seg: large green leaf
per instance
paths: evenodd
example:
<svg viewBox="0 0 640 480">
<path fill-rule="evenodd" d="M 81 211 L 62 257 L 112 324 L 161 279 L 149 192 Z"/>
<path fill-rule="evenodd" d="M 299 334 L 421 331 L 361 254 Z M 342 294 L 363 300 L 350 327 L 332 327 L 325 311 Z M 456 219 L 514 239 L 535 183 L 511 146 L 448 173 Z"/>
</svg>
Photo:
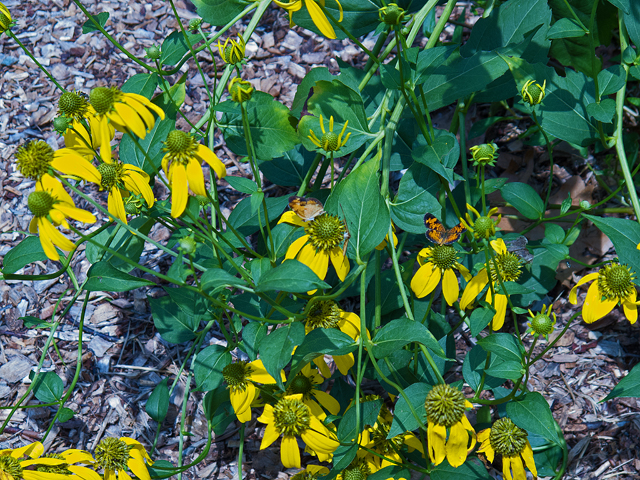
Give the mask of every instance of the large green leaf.
<svg viewBox="0 0 640 480">
<path fill-rule="evenodd" d="M 288 108 L 276 100 L 267 93 L 256 91 L 250 100 L 244 103 L 246 113 L 257 158 L 263 160 L 268 160 L 279 157 L 296 146 L 299 142 L 298 135 L 294 127 L 295 119 L 290 113 Z M 240 106 L 234 105 L 234 107 L 225 112 L 218 124 L 221 129 L 227 145 L 233 152 L 239 155 L 248 155 Z"/>
<path fill-rule="evenodd" d="M 207 392 L 216 388 L 222 383 L 223 379 L 222 371 L 232 360 L 231 355 L 226 348 L 219 345 L 210 345 L 197 354 L 194 369 L 194 374 L 196 385 L 199 390 Z"/>
<path fill-rule="evenodd" d="M 438 356 L 445 358 L 446 356 L 444 351 L 431 332 L 423 325 L 419 322 L 405 318 L 401 318 L 390 322 L 380 330 L 372 341 L 372 352 L 376 358 L 382 358 L 389 355 L 398 349 L 411 342 L 419 342 L 427 347 Z"/>
<path fill-rule="evenodd" d="M 40 373 L 34 385 L 35 395 L 37 399 L 44 403 L 53 403 L 58 401 L 62 397 L 64 386 L 62 379 L 54 372 L 43 372 L 45 373 Z"/>
<path fill-rule="evenodd" d="M 168 378 L 166 378 L 161 381 L 156 386 L 147 400 L 145 406 L 145 410 L 150 417 L 156 422 L 161 423 L 167 416 L 169 404 L 169 389 L 167 385 Z"/>
<path fill-rule="evenodd" d="M 559 443 L 558 434 L 556 429 L 557 425 L 547 402 L 543 396 L 537 392 L 528 392 L 522 400 L 509 402 L 506 406 L 507 413 L 510 419 L 518 426 L 528 432 L 537 434 L 554 443 Z"/>
<path fill-rule="evenodd" d="M 259 224 L 265 225 L 264 208 L 260 205 L 258 218 L 258 212 L 253 212 L 251 206 L 251 198 L 245 198 L 237 204 L 229 217 L 230 224 L 243 235 L 247 236 L 259 231 Z M 288 196 L 282 196 L 280 197 L 273 197 L 265 198 L 269 220 L 274 221 L 284 210 L 288 203 Z"/>
<path fill-rule="evenodd" d="M 160 63 L 168 66 L 177 64 L 188 51 L 189 53 L 189 47 L 182 31 L 178 30 L 173 32 L 165 38 L 161 47 L 161 52 Z M 187 35 L 192 48 L 202 39 L 201 35 L 198 33 L 191 33 L 187 31 Z"/>
<path fill-rule="evenodd" d="M 603 401 L 609 400 L 613 398 L 622 397 L 640 397 L 640 364 L 637 364 L 613 389 L 607 397 Z"/>
<path fill-rule="evenodd" d="M 425 212 L 437 212 L 442 207 L 434 195 L 441 184 L 436 174 L 428 167 L 418 162 L 414 162 L 401 178 L 397 195 L 390 204 L 391 216 L 396 226 L 411 233 L 420 234 L 425 232 L 424 216 Z"/>
<path fill-rule="evenodd" d="M 420 137 L 414 146 L 413 155 L 414 160 L 424 165 L 450 183 L 452 183 L 461 178 L 454 173 L 453 169 L 459 160 L 460 152 L 460 147 L 455 135 L 449 132 L 442 130 L 435 130 L 435 138 L 431 146 L 425 143 L 424 138 Z"/>
<path fill-rule="evenodd" d="M 379 160 L 370 160 L 348 175 L 345 180 L 340 183 L 326 202 L 326 207 L 330 212 L 343 213 L 351 236 L 349 249 L 353 248 L 361 259 L 379 245 L 388 233 L 390 222 L 389 211 L 380 192 L 378 174 Z"/>
<path fill-rule="evenodd" d="M 98 245 L 90 242 L 87 246 L 85 252 L 86 257 L 91 263 L 95 263 L 101 260 L 109 262 L 113 267 L 126 273 L 131 271 L 136 266 L 102 250 L 101 246 L 108 246 L 113 250 L 123 255 L 133 262 L 138 262 L 144 249 L 145 242 L 139 235 L 134 235 L 128 230 L 117 225 L 115 225 L 104 230 L 94 238 Z M 140 216 L 130 221 L 128 225 L 147 236 L 156 221 L 148 217 Z"/>
<path fill-rule="evenodd" d="M 330 288 L 330 285 L 323 281 L 306 265 L 295 259 L 290 259 L 285 261 L 280 265 L 262 274 L 255 290 L 259 292 L 276 291 L 283 291 L 293 293 L 300 293 L 313 290 L 320 288 Z"/>
<path fill-rule="evenodd" d="M 512 334 L 504 333 L 494 333 L 478 340 L 478 344 L 485 350 L 494 354 L 505 361 L 509 361 L 522 362 L 523 355 L 522 348 L 518 342 Z"/>
<path fill-rule="evenodd" d="M 292 361 L 294 366 L 291 370 L 289 375 L 292 379 L 304 366 L 317 357 L 325 355 L 345 355 L 354 351 L 358 346 L 351 337 L 339 330 L 334 328 L 325 329 L 323 328 L 316 328 L 306 335 L 301 345 L 297 348 Z"/>
<path fill-rule="evenodd" d="M 464 379 L 475 392 L 480 386 L 485 369 L 487 356 L 487 352 L 479 345 L 475 345 L 466 355 L 464 359 L 462 371 Z M 491 389 L 499 386 L 503 384 L 504 380 L 487 375 L 485 378 L 484 387 L 486 389 Z"/>
<path fill-rule="evenodd" d="M 510 182 L 503 186 L 500 190 L 504 199 L 512 205 L 516 210 L 529 219 L 538 219 L 544 214 L 544 203 L 540 196 L 530 185 L 518 182 Z"/>
<path fill-rule="evenodd" d="M 281 186 L 297 186 L 301 185 L 308 171 L 312 164 L 316 154 L 305 149 L 302 145 L 298 145 L 293 149 L 286 152 L 280 157 L 259 162 L 259 168 L 270 181 Z"/>
<path fill-rule="evenodd" d="M 141 74 L 136 74 L 131 77 L 122 85 L 121 90 L 122 92 L 139 94 L 149 99 L 151 99 L 158 84 L 158 76 L 155 74 L 147 74 L 139 73 Z"/>
<path fill-rule="evenodd" d="M 486 466 L 481 463 L 477 458 L 469 456 L 463 465 L 455 468 L 450 465 L 446 460 L 432 470 L 430 476 L 431 480 L 489 480 L 493 478 L 489 473 Z"/>
<path fill-rule="evenodd" d="M 212 25 L 219 26 L 225 25 L 231 21 L 253 2 L 241 0 L 190 0 L 196 7 L 198 15 L 200 15 L 204 21 Z"/>
<path fill-rule="evenodd" d="M 158 332 L 165 341 L 172 343 L 180 343 L 188 341 L 194 338 L 194 333 L 197 329 L 200 321 L 200 317 L 186 314 L 178 305 L 174 303 L 170 296 L 165 296 L 160 298 L 148 297 L 154 324 Z"/>
<path fill-rule="evenodd" d="M 40 240 L 38 236 L 28 236 L 6 254 L 3 259 L 2 274 L 12 274 L 29 264 L 38 261 L 46 261 L 47 257 L 42 248 Z"/>
<path fill-rule="evenodd" d="M 334 121 L 333 130 L 336 135 L 340 134 L 346 122 L 348 123 L 343 140 L 349 132 L 350 136 L 345 146 L 334 152 L 335 157 L 344 156 L 356 150 L 368 140 L 376 136 L 370 132 L 362 98 L 360 93 L 339 80 L 328 81 L 322 80 L 316 82 L 313 88 L 313 95 L 308 99 L 307 106 L 308 112 L 312 115 L 303 115 L 298 126 L 298 131 L 303 144 L 307 150 L 325 152 L 311 141 L 309 137 L 311 129 L 319 140 L 323 135 L 319 116 L 323 117 L 325 131 L 329 131 L 331 116 Z"/>
<path fill-rule="evenodd" d="M 613 242 L 619 259 L 622 264 L 627 264 L 636 272 L 640 272 L 640 251 L 636 248 L 640 241 L 640 226 L 637 222 L 627 219 L 608 217 L 602 217 L 583 214 L 583 216 L 594 223 L 596 227 L 602 231 Z"/>
<path fill-rule="evenodd" d="M 175 129 L 175 119 L 168 116 L 163 120 L 157 119 L 153 129 L 150 130 L 143 139 L 136 139 L 142 150 L 136 146 L 133 140 L 127 135 L 123 135 L 120 145 L 120 159 L 125 163 L 130 164 L 142 169 L 153 178 L 156 171 L 159 171 L 164 154 L 163 150 L 164 142 L 171 131 Z M 147 156 L 154 163 L 150 166 Z"/>
<path fill-rule="evenodd" d="M 105 291 L 122 292 L 138 288 L 155 284 L 151 281 L 130 275 L 117 269 L 109 263 L 104 261 L 92 265 L 87 274 L 87 280 L 83 287 L 88 291 Z"/>
<path fill-rule="evenodd" d="M 433 386 L 425 383 L 416 383 L 403 390 L 410 402 L 411 408 L 402 395 L 398 397 L 394 410 L 393 422 L 387 436 L 388 439 L 400 434 L 417 429 L 421 426 L 414 414 L 415 413 L 424 425 L 427 421 L 427 416 L 425 408 L 425 400 L 427 395 Z"/>
<path fill-rule="evenodd" d="M 288 364 L 291 359 L 293 350 L 302 343 L 305 337 L 305 330 L 303 324 L 299 322 L 295 322 L 278 328 L 262 339 L 259 345 L 259 352 L 265 368 L 270 375 L 276 380 L 280 388 L 284 390 L 284 385 L 281 378 L 281 370 Z"/>
<path fill-rule="evenodd" d="M 356 431 L 357 416 L 355 406 L 351 406 L 345 413 L 339 424 L 337 432 L 338 438 L 341 442 L 345 443 L 354 441 L 359 433 L 363 431 L 366 425 L 372 426 L 376 423 L 382 403 L 380 399 L 362 402 L 359 407 L 360 415 L 360 432 Z"/>
</svg>

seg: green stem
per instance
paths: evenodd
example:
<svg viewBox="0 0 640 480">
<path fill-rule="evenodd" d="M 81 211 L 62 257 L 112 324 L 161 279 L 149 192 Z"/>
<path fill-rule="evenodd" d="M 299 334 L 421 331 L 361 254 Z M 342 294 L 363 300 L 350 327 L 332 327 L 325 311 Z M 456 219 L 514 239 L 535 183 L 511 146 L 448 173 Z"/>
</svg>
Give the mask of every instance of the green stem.
<svg viewBox="0 0 640 480">
<path fill-rule="evenodd" d="M 48 71 L 22 43 L 13 33 L 10 29 L 5 31 L 21 48 L 40 69 L 56 86 L 62 93 L 66 91 Z"/>
</svg>

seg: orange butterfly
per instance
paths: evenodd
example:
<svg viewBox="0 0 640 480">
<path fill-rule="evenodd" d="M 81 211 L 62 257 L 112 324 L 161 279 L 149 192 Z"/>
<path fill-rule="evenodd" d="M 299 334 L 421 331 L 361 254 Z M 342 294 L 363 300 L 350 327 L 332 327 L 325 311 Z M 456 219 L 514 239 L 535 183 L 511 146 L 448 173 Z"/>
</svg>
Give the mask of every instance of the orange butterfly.
<svg viewBox="0 0 640 480">
<path fill-rule="evenodd" d="M 446 229 L 443 225 L 434 215 L 427 213 L 424 217 L 424 221 L 427 229 L 426 236 L 428 240 L 439 245 L 449 245 L 459 240 L 461 236 L 466 230 L 467 228 L 461 223 L 450 229 Z"/>
<path fill-rule="evenodd" d="M 289 199 L 289 206 L 303 221 L 308 222 L 313 220 L 324 213 L 325 213 L 323 203 L 313 197 L 305 198 L 297 196 L 291 196 Z"/>
</svg>

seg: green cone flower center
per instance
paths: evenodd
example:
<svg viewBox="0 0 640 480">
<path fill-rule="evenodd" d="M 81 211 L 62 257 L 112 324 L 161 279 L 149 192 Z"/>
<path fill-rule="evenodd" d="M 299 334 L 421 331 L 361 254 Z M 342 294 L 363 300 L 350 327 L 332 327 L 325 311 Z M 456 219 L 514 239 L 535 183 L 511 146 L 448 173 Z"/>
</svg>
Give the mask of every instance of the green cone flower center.
<svg viewBox="0 0 640 480">
<path fill-rule="evenodd" d="M 101 175 L 101 187 L 105 189 L 109 190 L 121 183 L 123 174 L 124 168 L 122 164 L 114 164 L 102 163 L 98 168 L 98 170 Z"/>
<path fill-rule="evenodd" d="M 292 382 L 288 390 L 287 389 L 287 394 L 303 394 L 304 397 L 309 394 L 313 388 L 313 385 L 309 379 L 309 378 L 304 375 L 305 374 L 299 373 Z"/>
<path fill-rule="evenodd" d="M 177 161 L 185 165 L 187 164 L 190 159 L 196 156 L 197 148 L 197 144 L 194 138 L 188 133 L 178 130 L 172 130 L 167 136 L 163 150 L 169 155 L 171 161 Z"/>
<path fill-rule="evenodd" d="M 528 433 L 515 425 L 511 419 L 504 417 L 495 422 L 491 428 L 490 433 L 490 444 L 495 451 L 505 457 L 513 457 L 517 456 L 523 451 L 526 446 Z"/>
<path fill-rule="evenodd" d="M 425 401 L 425 408 L 429 419 L 438 425 L 450 427 L 460 421 L 465 411 L 465 397 L 461 391 L 447 384 L 438 384 L 430 390 Z"/>
<path fill-rule="evenodd" d="M 544 93 L 541 87 L 537 84 L 532 84 L 527 87 L 526 91 L 530 99 L 532 104 L 537 104 L 541 102 L 544 97 Z"/>
<path fill-rule="evenodd" d="M 88 109 L 88 102 L 84 97 L 75 92 L 69 92 L 67 91 L 62 94 L 59 100 L 58 105 L 59 113 L 67 117 L 78 119 L 85 117 Z"/>
<path fill-rule="evenodd" d="M 331 251 L 343 242 L 346 229 L 343 222 L 336 216 L 326 214 L 322 214 L 314 220 L 308 223 L 305 229 L 306 233 L 310 236 L 310 240 L 313 246 L 318 250 L 322 250 L 326 252 Z"/>
<path fill-rule="evenodd" d="M 342 471 L 342 476 L 343 480 L 364 480 L 368 477 L 371 472 L 367 464 L 362 460 L 356 460 L 355 464 L 351 465 Z"/>
<path fill-rule="evenodd" d="M 480 216 L 475 222 L 473 226 L 473 230 L 477 237 L 478 238 L 483 238 L 487 239 L 494 234 L 495 230 L 494 224 L 491 218 L 484 216 Z"/>
<path fill-rule="evenodd" d="M 246 388 L 248 375 L 251 373 L 251 368 L 246 361 L 237 361 L 239 362 L 232 363 L 224 367 L 223 372 L 223 378 L 229 386 L 243 390 Z"/>
<path fill-rule="evenodd" d="M 609 300 L 617 299 L 618 300 L 626 298 L 633 293 L 634 287 L 633 281 L 634 275 L 626 265 L 612 264 L 604 267 L 599 271 L 598 280 L 598 288 L 601 295 Z"/>
<path fill-rule="evenodd" d="M 37 467 L 36 470 L 40 472 L 45 472 L 60 475 L 70 476 L 74 474 L 67 468 L 68 464 L 66 463 L 56 465 L 42 465 Z M 40 458 L 51 458 L 61 460 L 65 458 L 58 454 L 46 454 Z"/>
<path fill-rule="evenodd" d="M 517 281 L 521 274 L 522 266 L 521 259 L 516 255 L 510 252 L 497 255 L 491 272 L 492 281 L 496 283 L 498 273 L 499 273 L 503 282 L 512 281 Z"/>
<path fill-rule="evenodd" d="M 291 477 L 291 480 L 315 480 L 319 477 L 319 473 L 315 473 L 306 471 L 303 471 L 298 473 Z"/>
<path fill-rule="evenodd" d="M 91 90 L 90 95 L 90 102 L 92 106 L 98 114 L 105 114 L 111 111 L 115 103 L 120 95 L 120 91 L 115 87 L 110 88 L 104 87 L 98 87 Z"/>
<path fill-rule="evenodd" d="M 6 478 L 19 480 L 23 478 L 23 468 L 20 463 L 18 459 L 14 458 L 7 454 L 7 455 L 0 456 L 0 478 Z"/>
<path fill-rule="evenodd" d="M 284 398 L 277 403 L 273 409 L 274 421 L 275 426 L 279 433 L 290 436 L 294 436 L 302 434 L 309 428 L 311 415 L 309 408 L 300 401 L 296 399 L 288 398 Z"/>
<path fill-rule="evenodd" d="M 441 270 L 446 270 L 452 268 L 457 261 L 457 254 L 455 248 L 449 245 L 435 245 L 431 250 L 431 262 L 437 266 Z"/>
<path fill-rule="evenodd" d="M 45 142 L 41 140 L 31 141 L 20 147 L 15 154 L 16 158 L 16 162 L 18 169 L 24 177 L 34 180 L 40 180 L 49 170 L 50 165 L 54 157 L 54 150 Z"/>
<path fill-rule="evenodd" d="M 331 300 L 322 300 L 324 301 L 319 301 L 314 304 L 308 315 L 305 323 L 312 329 L 319 328 L 337 328 L 340 320 L 340 309 L 337 303 Z"/>
<path fill-rule="evenodd" d="M 104 438 L 95 449 L 94 456 L 96 463 L 106 471 L 113 471 L 126 470 L 127 464 L 130 457 L 130 451 L 132 447 L 128 445 L 123 441 L 112 437 Z"/>
<path fill-rule="evenodd" d="M 55 200 L 52 195 L 45 191 L 34 191 L 29 195 L 28 200 L 28 207 L 31 211 L 36 217 L 43 217 L 49 214 L 50 211 L 55 203 Z"/>
<path fill-rule="evenodd" d="M 553 331 L 554 326 L 555 322 L 551 319 L 549 315 L 541 313 L 539 313 L 533 317 L 531 321 L 531 327 L 534 333 L 538 334 L 547 335 Z"/>
<path fill-rule="evenodd" d="M 395 3 L 391 3 L 387 6 L 379 9 L 379 19 L 383 22 L 388 25 L 399 25 L 403 20 L 406 12 Z"/>
<path fill-rule="evenodd" d="M 339 142 L 339 138 L 337 134 L 333 132 L 326 132 L 321 138 L 321 142 L 324 150 L 328 152 L 331 151 L 336 151 L 340 148 Z"/>
</svg>

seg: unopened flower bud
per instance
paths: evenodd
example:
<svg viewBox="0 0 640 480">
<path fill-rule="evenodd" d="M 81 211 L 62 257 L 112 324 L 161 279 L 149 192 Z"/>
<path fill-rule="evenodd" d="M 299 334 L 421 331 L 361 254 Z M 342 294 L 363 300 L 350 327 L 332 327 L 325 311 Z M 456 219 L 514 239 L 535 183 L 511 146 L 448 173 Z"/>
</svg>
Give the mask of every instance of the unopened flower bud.
<svg viewBox="0 0 640 480">
<path fill-rule="evenodd" d="M 152 60 L 156 60 L 160 58 L 161 56 L 161 51 L 159 47 L 155 45 L 153 45 L 145 49 L 146 53 L 146 57 Z"/>
<path fill-rule="evenodd" d="M 228 89 L 229 92 L 233 101 L 237 103 L 242 103 L 251 99 L 254 89 L 250 82 L 241 80 L 239 77 L 234 77 L 229 84 Z"/>
<path fill-rule="evenodd" d="M 395 3 L 391 3 L 386 6 L 379 9 L 379 17 L 380 21 L 388 25 L 399 25 L 403 22 L 405 15 L 405 10 L 401 8 Z"/>
<path fill-rule="evenodd" d="M 199 29 L 201 24 L 202 24 L 202 19 L 200 18 L 193 18 L 189 21 L 188 28 L 192 33 L 196 33 Z"/>
<path fill-rule="evenodd" d="M 470 152 L 472 153 L 473 161 L 474 165 L 490 165 L 490 166 L 494 165 L 495 161 L 498 157 L 498 147 L 494 142 L 489 144 L 483 144 L 471 147 Z"/>
<path fill-rule="evenodd" d="M 580 208 L 584 210 L 588 210 L 592 207 L 591 206 L 590 202 L 586 200 L 582 200 L 579 204 Z"/>
<path fill-rule="evenodd" d="M 243 37 L 239 34 L 238 41 L 229 37 L 222 46 L 218 40 L 218 48 L 221 57 L 226 64 L 234 65 L 242 62 L 244 58 L 246 45 Z"/>
<path fill-rule="evenodd" d="M 184 254 L 188 255 L 192 255 L 195 253 L 197 245 L 193 237 L 189 236 L 185 236 L 187 237 L 182 237 L 179 241 L 178 249 Z"/>
<path fill-rule="evenodd" d="M 59 135 L 64 135 L 69 127 L 70 121 L 69 119 L 63 116 L 57 116 L 53 121 L 53 126 L 57 133 L 61 134 Z"/>
<path fill-rule="evenodd" d="M 544 81 L 542 86 L 533 80 L 529 80 L 523 87 L 521 93 L 523 100 L 531 105 L 535 105 L 539 104 L 544 100 L 545 94 L 546 80 Z"/>
</svg>

